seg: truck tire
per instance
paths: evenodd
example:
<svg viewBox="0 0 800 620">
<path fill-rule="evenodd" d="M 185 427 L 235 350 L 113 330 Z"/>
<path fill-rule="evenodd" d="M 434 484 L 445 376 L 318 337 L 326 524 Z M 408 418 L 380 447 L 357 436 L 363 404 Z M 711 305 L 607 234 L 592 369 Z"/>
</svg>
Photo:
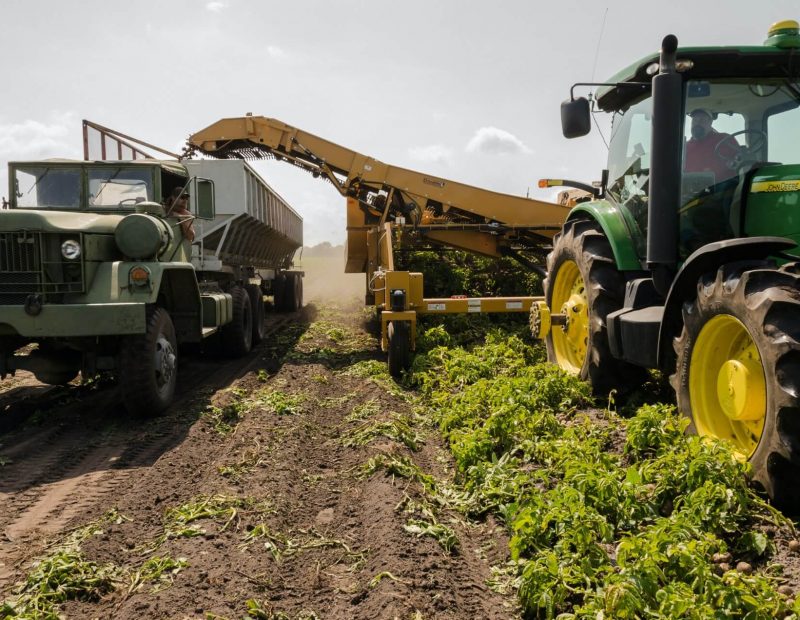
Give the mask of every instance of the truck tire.
<svg viewBox="0 0 800 620">
<path fill-rule="evenodd" d="M 698 280 L 697 297 L 683 305 L 683 331 L 674 343 L 677 359 L 676 372 L 671 378 L 680 411 L 691 419 L 689 430 L 700 435 L 709 435 L 730 442 L 738 454 L 750 461 L 752 479 L 781 508 L 795 514 L 800 510 L 800 351 L 800 277 L 796 263 L 779 270 L 764 263 L 741 262 L 725 265 Z"/>
<path fill-rule="evenodd" d="M 146 331 L 143 335 L 127 336 L 122 338 L 119 359 L 119 380 L 126 410 L 132 415 L 155 416 L 165 411 L 173 401 L 177 377 L 178 351 L 174 327 L 168 312 L 162 307 L 152 307 L 147 310 Z"/>
<path fill-rule="evenodd" d="M 289 312 L 295 312 L 302 308 L 303 302 L 303 282 L 299 273 L 290 272 L 286 274 L 285 289 L 284 296 L 285 304 L 284 311 Z"/>
<path fill-rule="evenodd" d="M 606 396 L 613 388 L 624 393 L 644 382 L 645 374 L 644 369 L 614 358 L 609 347 L 606 322 L 608 314 L 622 308 L 626 280 L 617 268 L 610 244 L 598 223 L 588 218 L 568 221 L 554 239 L 553 250 L 547 257 L 548 275 L 544 283 L 546 302 L 553 313 L 567 313 L 568 323 L 564 326 L 553 325 L 546 339 L 548 359 L 568 372 L 590 382 L 595 395 Z"/>
<path fill-rule="evenodd" d="M 222 327 L 221 334 L 223 353 L 229 357 L 240 357 L 249 353 L 252 347 L 253 323 L 253 315 L 250 303 L 250 297 L 242 286 L 234 286 L 229 291 L 233 299 L 233 313 L 232 321 Z"/>
<path fill-rule="evenodd" d="M 411 362 L 411 336 L 409 321 L 390 321 L 387 326 L 388 340 L 388 367 L 390 375 L 395 378 L 400 378 L 404 372 L 410 368 Z"/>
<path fill-rule="evenodd" d="M 274 311 L 278 312 L 285 312 L 286 304 L 286 274 L 282 273 L 276 275 L 272 283 Z"/>
<path fill-rule="evenodd" d="M 263 341 L 266 329 L 265 324 L 265 312 L 262 292 L 260 286 L 250 284 L 245 287 L 250 300 L 253 319 L 252 340 L 253 345 L 258 344 Z"/>
</svg>

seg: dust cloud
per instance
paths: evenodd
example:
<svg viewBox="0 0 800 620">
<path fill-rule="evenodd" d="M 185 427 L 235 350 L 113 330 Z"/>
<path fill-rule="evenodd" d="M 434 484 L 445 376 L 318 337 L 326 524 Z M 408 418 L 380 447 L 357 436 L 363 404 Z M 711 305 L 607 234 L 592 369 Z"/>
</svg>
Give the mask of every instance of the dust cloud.
<svg viewBox="0 0 800 620">
<path fill-rule="evenodd" d="M 316 246 L 303 248 L 303 252 L 295 257 L 295 268 L 305 272 L 304 283 L 304 302 L 334 302 L 341 304 L 356 301 L 363 304 L 366 287 L 365 280 L 365 274 L 344 274 L 345 258 L 345 250 L 343 245 L 332 246 L 326 242 Z"/>
</svg>

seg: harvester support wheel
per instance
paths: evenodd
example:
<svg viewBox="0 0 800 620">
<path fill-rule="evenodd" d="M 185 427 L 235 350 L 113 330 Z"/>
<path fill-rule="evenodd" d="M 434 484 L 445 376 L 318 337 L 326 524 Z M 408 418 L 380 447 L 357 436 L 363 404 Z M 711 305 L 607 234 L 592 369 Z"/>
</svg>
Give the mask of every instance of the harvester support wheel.
<svg viewBox="0 0 800 620">
<path fill-rule="evenodd" d="M 126 409 L 133 415 L 154 416 L 160 414 L 169 407 L 174 397 L 177 375 L 178 348 L 173 323 L 166 309 L 159 307 L 150 307 L 147 312 L 145 333 L 141 335 L 126 336 L 122 339 L 119 357 L 119 381 Z"/>
<path fill-rule="evenodd" d="M 388 366 L 390 375 L 395 378 L 401 377 L 402 373 L 410 368 L 411 362 L 411 336 L 410 325 L 408 321 L 390 321 L 387 326 L 388 344 Z"/>
<path fill-rule="evenodd" d="M 240 357 L 249 353 L 252 347 L 253 323 L 253 315 L 249 296 L 245 289 L 239 286 L 233 286 L 230 291 L 233 299 L 233 317 L 231 322 L 221 328 L 222 345 L 224 353 L 230 357 Z"/>
<path fill-rule="evenodd" d="M 248 284 L 245 288 L 249 297 L 251 306 L 253 326 L 252 333 L 252 344 L 259 344 L 264 338 L 266 329 L 265 324 L 265 310 L 262 291 L 260 286 L 256 285 Z"/>
<path fill-rule="evenodd" d="M 645 375 L 644 369 L 614 358 L 609 347 L 606 321 L 608 314 L 621 308 L 623 304 L 626 280 L 617 268 L 610 244 L 599 224 L 589 218 L 568 221 L 554 239 L 553 250 L 548 256 L 548 276 L 544 284 L 547 303 L 553 313 L 566 314 L 566 324 L 553 326 L 546 340 L 548 359 L 567 371 L 589 381 L 595 394 L 606 396 L 612 388 L 624 392 L 643 383 Z"/>
<path fill-rule="evenodd" d="M 696 298 L 683 305 L 683 331 L 674 344 L 677 357 L 676 373 L 671 377 L 679 409 L 691 419 L 690 431 L 729 441 L 740 458 L 750 460 L 752 479 L 783 509 L 795 514 L 800 508 L 800 341 L 800 272 L 795 263 L 778 270 L 766 262 L 726 264 L 699 280 Z"/>
</svg>

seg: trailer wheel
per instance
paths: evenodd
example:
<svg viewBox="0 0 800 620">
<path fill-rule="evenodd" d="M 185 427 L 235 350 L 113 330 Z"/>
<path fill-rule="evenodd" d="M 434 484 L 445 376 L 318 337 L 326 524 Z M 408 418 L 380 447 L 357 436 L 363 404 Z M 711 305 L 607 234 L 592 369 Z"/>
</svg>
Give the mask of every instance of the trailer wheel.
<svg viewBox="0 0 800 620">
<path fill-rule="evenodd" d="M 249 353 L 252 347 L 253 323 L 253 315 L 250 303 L 250 298 L 245 289 L 239 286 L 233 286 L 230 291 L 233 301 L 233 318 L 230 323 L 222 327 L 221 332 L 223 351 L 228 357 L 240 357 Z"/>
<path fill-rule="evenodd" d="M 291 272 L 286 274 L 285 289 L 284 296 L 285 304 L 284 311 L 289 312 L 294 312 L 302 308 L 303 302 L 303 284 L 302 279 L 298 273 Z"/>
<path fill-rule="evenodd" d="M 409 321 L 390 321 L 387 327 L 388 339 L 389 343 L 388 350 L 388 366 L 390 375 L 395 378 L 400 378 L 403 372 L 409 370 L 411 363 L 411 336 Z"/>
<path fill-rule="evenodd" d="M 265 324 L 265 312 L 262 292 L 260 286 L 251 284 L 246 286 L 246 290 L 248 294 L 251 304 L 253 328 L 252 331 L 252 344 L 258 344 L 263 341 L 266 329 Z"/>
<path fill-rule="evenodd" d="M 126 410 L 133 415 L 155 416 L 167 409 L 173 401 L 177 377 L 178 351 L 174 327 L 168 312 L 162 307 L 151 307 L 147 313 L 146 331 L 144 335 L 127 336 L 122 339 L 119 358 L 119 380 Z"/>
<path fill-rule="evenodd" d="M 794 513 L 800 509 L 800 360 L 800 281 L 795 265 L 780 270 L 762 263 L 735 263 L 720 267 L 716 273 L 708 274 L 699 280 L 697 298 L 683 305 L 683 331 L 674 344 L 677 355 L 676 373 L 671 377 L 679 409 L 691 420 L 690 431 L 728 441 L 741 458 L 750 460 L 752 478 L 780 507 Z"/>
<path fill-rule="evenodd" d="M 285 274 L 281 273 L 276 275 L 275 278 L 272 282 L 272 287 L 274 302 L 274 310 L 277 312 L 285 312 L 286 302 L 286 284 L 287 278 Z"/>
<path fill-rule="evenodd" d="M 613 388 L 624 392 L 643 383 L 645 373 L 644 369 L 614 358 L 609 348 L 606 322 L 608 314 L 621 308 L 624 300 L 625 278 L 617 269 L 611 246 L 599 225 L 592 220 L 581 219 L 567 222 L 554 239 L 553 251 L 548 255 L 548 276 L 544 283 L 547 304 L 553 313 L 567 314 L 567 325 L 552 327 L 546 341 L 548 359 L 570 373 L 590 382 L 596 395 L 607 395 Z"/>
</svg>

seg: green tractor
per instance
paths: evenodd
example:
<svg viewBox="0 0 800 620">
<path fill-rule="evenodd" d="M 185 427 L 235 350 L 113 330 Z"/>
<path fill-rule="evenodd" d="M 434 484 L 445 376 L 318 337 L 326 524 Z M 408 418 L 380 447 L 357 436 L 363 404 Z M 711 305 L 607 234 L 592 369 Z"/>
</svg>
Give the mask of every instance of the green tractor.
<svg viewBox="0 0 800 620">
<path fill-rule="evenodd" d="M 571 97 L 561 107 L 562 129 L 568 139 L 590 133 L 592 108 L 613 114 L 607 169 L 598 185 L 545 180 L 543 184 L 572 186 L 584 190 L 555 240 L 549 258 L 544 303 L 534 304 L 530 320 L 535 335 L 546 340 L 549 360 L 587 380 L 599 394 L 630 389 L 642 383 L 647 369 L 659 369 L 670 376 L 680 410 L 690 419 L 692 432 L 727 440 L 752 466 L 752 478 L 781 508 L 800 510 L 800 188 L 800 29 L 794 20 L 773 25 L 763 46 L 680 48 L 674 35 L 664 38 L 660 54 L 647 57 L 619 73 L 606 84 L 580 84 L 599 87 L 593 99 Z"/>
</svg>

